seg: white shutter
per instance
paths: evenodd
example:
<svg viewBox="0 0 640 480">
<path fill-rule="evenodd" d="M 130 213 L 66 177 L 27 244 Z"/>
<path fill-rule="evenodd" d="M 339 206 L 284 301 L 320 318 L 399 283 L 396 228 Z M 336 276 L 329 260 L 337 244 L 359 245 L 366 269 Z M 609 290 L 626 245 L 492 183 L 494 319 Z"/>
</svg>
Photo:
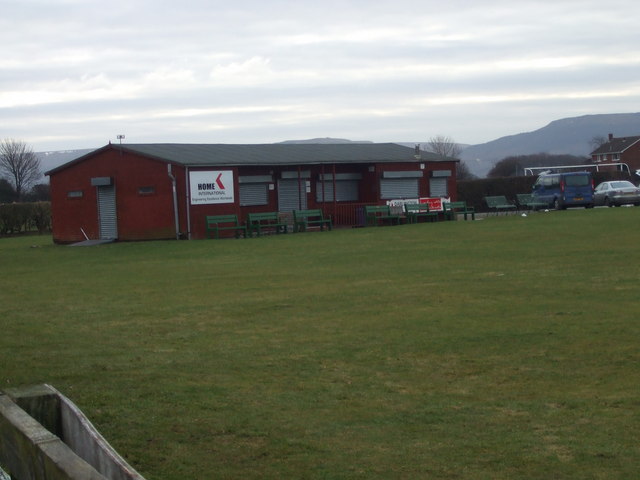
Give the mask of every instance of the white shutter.
<svg viewBox="0 0 640 480">
<path fill-rule="evenodd" d="M 278 180 L 278 208 L 280 212 L 291 212 L 294 210 L 307 209 L 306 181 L 304 179 L 299 182 L 296 178 L 295 180 Z"/>
<path fill-rule="evenodd" d="M 381 199 L 392 199 L 415 198 L 419 197 L 419 184 L 417 178 L 398 178 L 390 179 L 386 178 L 380 180 L 380 195 Z"/>
<path fill-rule="evenodd" d="M 117 239 L 117 225 L 116 206 L 115 187 L 111 185 L 109 186 L 101 186 L 97 187 L 99 225 L 100 235 L 100 239 Z"/>
<path fill-rule="evenodd" d="M 430 178 L 430 197 L 448 197 L 448 187 L 447 178 Z"/>
<path fill-rule="evenodd" d="M 267 205 L 268 203 L 268 184 L 264 183 L 248 183 L 239 185 L 239 198 L 240 206 Z"/>
</svg>

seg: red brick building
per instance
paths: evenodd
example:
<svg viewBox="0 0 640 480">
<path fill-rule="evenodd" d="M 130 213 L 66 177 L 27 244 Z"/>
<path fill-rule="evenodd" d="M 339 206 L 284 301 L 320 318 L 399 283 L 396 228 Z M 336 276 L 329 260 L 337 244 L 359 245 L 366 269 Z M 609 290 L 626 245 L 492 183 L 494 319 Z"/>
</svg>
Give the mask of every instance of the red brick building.
<svg viewBox="0 0 640 480">
<path fill-rule="evenodd" d="M 608 141 L 592 152 L 591 155 L 594 164 L 609 163 L 624 163 L 629 167 L 630 173 L 640 169 L 640 136 L 622 137 L 614 137 L 609 133 Z"/>
<path fill-rule="evenodd" d="M 205 237 L 205 215 L 236 214 L 242 222 L 248 213 L 277 211 L 286 213 L 296 209 L 319 208 L 333 217 L 335 225 L 354 225 L 359 223 L 358 208 L 366 204 L 384 204 L 387 200 L 426 197 L 447 197 L 456 200 L 456 159 L 441 160 L 434 155 L 395 144 L 275 144 L 253 145 L 197 144 L 142 144 L 108 145 L 47 172 L 50 178 L 54 242 L 68 243 L 90 239 L 136 240 Z"/>
</svg>

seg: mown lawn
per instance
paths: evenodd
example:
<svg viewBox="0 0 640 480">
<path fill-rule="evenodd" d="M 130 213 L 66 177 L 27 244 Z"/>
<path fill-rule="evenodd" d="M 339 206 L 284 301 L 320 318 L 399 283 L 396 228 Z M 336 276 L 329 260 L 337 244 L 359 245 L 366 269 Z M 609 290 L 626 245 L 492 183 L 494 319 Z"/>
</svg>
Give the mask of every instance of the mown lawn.
<svg viewBox="0 0 640 480">
<path fill-rule="evenodd" d="M 122 243 L 88 248 L 55 247 L 48 236 L 0 239 L 0 388 L 49 383 L 76 402 L 122 455 L 148 479 L 348 479 L 634 479 L 640 470 L 640 328 L 638 303 L 640 279 L 640 207 L 540 213 L 527 216 L 490 217 L 484 220 L 284 235 L 245 240 Z"/>
</svg>

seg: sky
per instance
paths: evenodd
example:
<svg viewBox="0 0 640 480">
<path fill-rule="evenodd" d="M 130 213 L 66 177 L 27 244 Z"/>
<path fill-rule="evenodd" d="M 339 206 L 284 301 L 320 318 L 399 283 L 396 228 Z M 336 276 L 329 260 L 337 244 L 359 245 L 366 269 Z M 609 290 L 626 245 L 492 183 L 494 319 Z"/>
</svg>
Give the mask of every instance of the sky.
<svg viewBox="0 0 640 480">
<path fill-rule="evenodd" d="M 591 114 L 640 112 L 640 3 L 635 0 L 521 0 L 446 0 L 348 0 L 298 1 L 278 0 L 114 0 L 109 2 L 89 0 L 0 0 L 0 138 L 24 141 L 36 151 L 98 148 L 124 134 L 123 143 L 266 143 L 323 137 L 380 142 L 423 142 L 441 134 L 464 144 L 480 144 L 508 135 L 536 130 L 557 119 Z"/>
</svg>

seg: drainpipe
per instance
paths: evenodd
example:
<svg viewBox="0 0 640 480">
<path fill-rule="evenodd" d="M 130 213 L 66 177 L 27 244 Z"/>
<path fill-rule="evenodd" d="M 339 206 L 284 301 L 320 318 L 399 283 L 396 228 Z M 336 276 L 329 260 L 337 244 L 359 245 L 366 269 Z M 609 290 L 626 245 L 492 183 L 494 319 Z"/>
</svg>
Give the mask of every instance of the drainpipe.
<svg viewBox="0 0 640 480">
<path fill-rule="evenodd" d="M 179 218 L 178 209 L 178 205 L 176 183 L 176 179 L 172 172 L 172 166 L 169 162 L 167 165 L 168 169 L 168 175 L 171 181 L 172 185 L 172 189 L 173 203 L 175 224 L 176 240 L 180 240 Z"/>
<path fill-rule="evenodd" d="M 337 209 L 337 191 L 336 170 L 336 166 L 335 162 L 332 166 L 332 174 L 333 180 L 332 178 L 333 198 L 333 213 L 334 223 L 335 221 Z"/>
<path fill-rule="evenodd" d="M 301 167 L 302 166 L 298 165 L 298 172 L 297 170 L 298 176 L 298 200 L 299 210 L 302 210 L 302 197 L 301 190 L 302 186 L 301 171 Z M 304 195 L 306 195 L 306 185 L 305 187 L 305 191 Z"/>
<path fill-rule="evenodd" d="M 185 201 L 187 220 L 187 238 L 191 241 L 191 225 L 190 204 L 190 177 L 189 179 L 190 174 L 189 167 L 185 167 Z"/>
</svg>

